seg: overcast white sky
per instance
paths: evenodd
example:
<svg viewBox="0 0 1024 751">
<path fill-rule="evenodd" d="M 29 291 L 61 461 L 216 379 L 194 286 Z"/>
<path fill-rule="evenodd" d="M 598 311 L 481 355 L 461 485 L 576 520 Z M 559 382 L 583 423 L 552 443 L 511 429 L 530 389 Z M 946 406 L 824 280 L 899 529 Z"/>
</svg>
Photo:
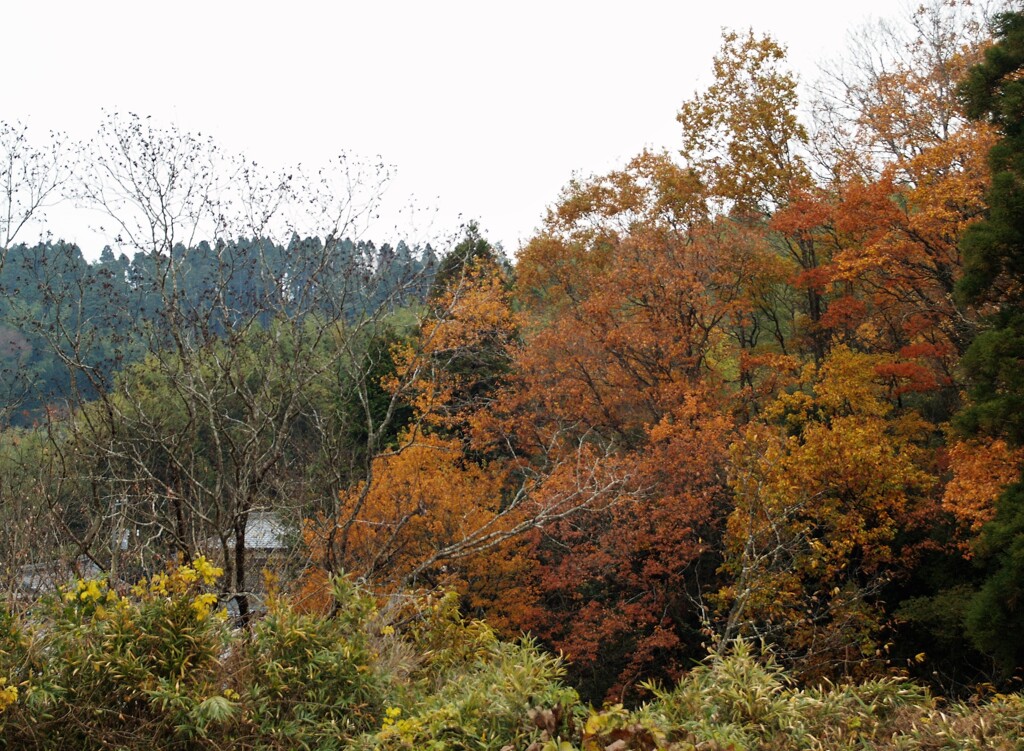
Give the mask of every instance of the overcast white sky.
<svg viewBox="0 0 1024 751">
<path fill-rule="evenodd" d="M 380 156 L 399 170 L 388 196 L 395 206 L 414 196 L 419 205 L 437 207 L 431 227 L 421 214 L 421 231 L 438 233 L 477 218 L 489 237 L 513 252 L 530 234 L 574 171 L 591 174 L 616 167 L 646 146 L 675 149 L 679 139 L 675 115 L 681 102 L 709 82 L 711 58 L 719 47 L 722 27 L 768 32 L 789 48 L 791 63 L 805 81 L 814 79 L 816 62 L 842 54 L 848 31 L 876 18 L 898 16 L 904 6 L 892 0 L 747 0 L 607 3 L 522 0 L 511 4 L 476 1 L 244 2 L 213 0 L 67 2 L 52 0 L 4 1 L 0 119 L 27 122 L 31 132 L 55 129 L 88 139 L 99 124 L 102 110 L 139 113 L 178 127 L 213 135 L 224 147 L 269 165 L 318 164 L 341 151 Z M 95 239 L 79 238 L 89 256 L 98 255 Z M 383 228 L 370 239 L 389 240 Z"/>
</svg>

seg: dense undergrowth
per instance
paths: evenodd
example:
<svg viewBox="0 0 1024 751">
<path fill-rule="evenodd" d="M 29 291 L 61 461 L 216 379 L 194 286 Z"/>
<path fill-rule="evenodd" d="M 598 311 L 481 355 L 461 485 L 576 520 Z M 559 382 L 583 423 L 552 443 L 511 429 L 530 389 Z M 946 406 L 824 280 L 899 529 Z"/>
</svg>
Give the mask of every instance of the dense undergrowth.
<svg viewBox="0 0 1024 751">
<path fill-rule="evenodd" d="M 1024 697 L 1000 694 L 982 703 L 945 706 L 920 686 L 895 677 L 846 686 L 797 687 L 771 659 L 741 641 L 728 653 L 709 657 L 671 689 L 648 686 L 651 701 L 637 708 L 584 706 L 574 689 L 563 683 L 564 663 L 529 640 L 502 642 L 486 624 L 461 617 L 456 595 L 393 596 L 383 603 L 343 578 L 335 582 L 336 607 L 332 618 L 298 613 L 284 598 L 272 599 L 267 613 L 248 630 L 233 629 L 209 590 L 218 571 L 202 558 L 119 593 L 100 581 L 80 581 L 66 591 L 23 612 L 3 611 L 0 621 L 0 740 L 9 749 L 435 749 L 561 751 L 683 749 L 1024 749 Z"/>
</svg>

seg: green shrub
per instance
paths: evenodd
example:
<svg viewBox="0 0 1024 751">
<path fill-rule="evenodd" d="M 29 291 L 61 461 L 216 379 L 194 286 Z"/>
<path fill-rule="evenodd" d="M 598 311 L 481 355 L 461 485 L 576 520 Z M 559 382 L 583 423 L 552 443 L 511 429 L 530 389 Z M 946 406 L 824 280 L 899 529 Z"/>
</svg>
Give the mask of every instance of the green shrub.
<svg viewBox="0 0 1024 751">
<path fill-rule="evenodd" d="M 982 704 L 941 707 L 923 688 L 895 677 L 853 685 L 801 688 L 767 655 L 759 655 L 746 643 L 737 643 L 729 653 L 712 655 L 671 689 L 649 688 L 656 698 L 635 712 L 616 706 L 589 710 L 563 681 L 564 664 L 528 639 L 502 643 L 485 623 L 462 619 L 456 595 L 392 596 L 383 608 L 366 592 L 343 578 L 336 581 L 332 617 L 304 616 L 280 599 L 248 630 L 234 630 L 214 607 L 216 597 L 208 590 L 218 572 L 202 558 L 118 594 L 101 581 L 83 581 L 23 614 L 0 611 L 0 746 L 19 749 L 348 749 L 476 751 L 868 751 L 1024 750 L 1024 697 L 999 695 Z"/>
<path fill-rule="evenodd" d="M 489 627 L 478 621 L 465 621 L 458 612 L 457 598 L 451 594 L 416 602 L 406 609 L 407 621 L 400 632 L 420 657 L 420 664 L 410 674 L 404 702 L 387 708 L 379 730 L 361 739 L 361 749 L 484 749 L 525 748 L 533 741 L 570 732 L 571 722 L 562 722 L 566 709 L 579 706 L 577 693 L 560 683 L 565 671 L 561 659 L 544 652 L 527 638 L 514 643 L 500 642 Z"/>
<path fill-rule="evenodd" d="M 243 708 L 244 735 L 258 740 L 258 747 L 290 749 L 343 749 L 354 736 L 380 725 L 390 681 L 378 672 L 369 637 L 371 620 L 377 610 L 371 597 L 341 578 L 335 583 L 336 615 L 329 618 L 299 614 L 285 602 L 272 602 L 269 613 L 255 625 L 251 638 L 236 647 L 239 655 L 233 656 L 232 695 L 237 697 Z"/>
</svg>

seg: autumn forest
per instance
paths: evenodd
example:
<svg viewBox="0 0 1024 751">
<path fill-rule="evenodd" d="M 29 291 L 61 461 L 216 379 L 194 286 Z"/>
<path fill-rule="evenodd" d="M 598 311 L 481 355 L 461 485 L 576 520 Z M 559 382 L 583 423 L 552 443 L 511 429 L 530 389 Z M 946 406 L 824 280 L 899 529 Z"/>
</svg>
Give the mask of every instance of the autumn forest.
<svg viewBox="0 0 1024 751">
<path fill-rule="evenodd" d="M 191 616 L 222 608 L 234 630 L 265 630 L 272 619 L 307 618 L 386 637 L 407 632 L 428 665 L 457 639 L 511 643 L 526 632 L 532 661 L 565 659 L 553 674 L 592 707 L 671 702 L 658 686 L 697 685 L 715 655 L 735 654 L 747 670 L 785 671 L 790 691 L 895 678 L 952 701 L 1020 690 L 1024 654 L 1024 15 L 953 2 L 926 4 L 900 24 L 871 26 L 813 86 L 799 87 L 780 42 L 754 31 L 724 31 L 709 86 L 680 102 L 676 151 L 644 151 L 609 174 L 573 177 L 554 200 L 537 233 L 511 258 L 471 222 L 445 247 L 373 240 L 358 233 L 388 178 L 381 165 L 341 160 L 330 171 L 269 173 L 200 136 L 162 128 L 143 117 L 111 115 L 88 144 L 38 140 L 22 126 L 0 124 L 1 202 L 0 386 L 4 393 L 0 442 L 0 582 L 9 604 L 4 629 L 25 628 L 38 598 L 82 604 L 135 595 L 141 605 L 200 584 L 210 560 L 220 569 Z M 118 241 L 93 262 L 69 241 L 26 242 L 26 220 L 63 200 L 93 209 Z M 692 745 L 601 713 L 582 731 L 582 748 L 748 748 Z M 0 648 L 0 665 L 21 692 L 0 698 L 0 712 L 31 694 L 27 638 Z M 565 697 L 534 713 L 533 749 L 554 748 Z M 387 739 L 401 721 L 396 703 L 364 701 L 363 718 Z M 269 519 L 277 535 L 270 554 L 251 531 Z M 92 604 L 68 622 L 103 618 Z M 221 719 L 206 705 L 202 729 Z"/>
</svg>

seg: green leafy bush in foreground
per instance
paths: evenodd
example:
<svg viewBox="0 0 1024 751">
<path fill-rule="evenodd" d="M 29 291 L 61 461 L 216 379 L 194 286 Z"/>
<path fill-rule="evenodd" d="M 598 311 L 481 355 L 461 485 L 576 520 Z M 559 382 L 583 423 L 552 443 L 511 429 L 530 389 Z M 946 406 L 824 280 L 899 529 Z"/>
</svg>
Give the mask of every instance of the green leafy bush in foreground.
<svg viewBox="0 0 1024 751">
<path fill-rule="evenodd" d="M 1024 699 L 1017 695 L 996 697 L 979 706 L 944 707 L 921 687 L 898 679 L 807 689 L 795 686 L 775 663 L 741 642 L 728 654 L 711 656 L 671 689 L 649 687 L 654 699 L 633 712 L 618 705 L 595 710 L 583 706 L 574 690 L 562 683 L 563 663 L 528 640 L 502 643 L 484 623 L 462 619 L 454 594 L 395 597 L 383 605 L 347 580 L 336 581 L 334 617 L 304 616 L 279 599 L 249 631 L 234 630 L 217 609 L 210 588 L 218 571 L 202 558 L 118 594 L 99 581 L 82 581 L 24 614 L 0 612 L 0 743 L 9 748 L 142 749 L 461 749 L 479 751 L 624 751 L 628 749 L 725 751 L 801 749 L 1024 749 Z"/>
<path fill-rule="evenodd" d="M 335 616 L 303 615 L 279 599 L 249 631 L 234 630 L 215 606 L 217 597 L 209 590 L 218 571 L 202 558 L 118 594 L 101 581 L 83 581 L 22 615 L 0 612 L 0 742 L 9 748 L 144 749 L 498 748 L 509 740 L 528 744 L 541 735 L 527 714 L 532 701 L 577 703 L 576 693 L 560 684 L 561 662 L 527 641 L 503 643 L 483 623 L 462 620 L 455 595 L 411 597 L 384 611 L 370 595 L 342 578 L 335 583 Z"/>
<path fill-rule="evenodd" d="M 941 710 L 937 701 L 921 686 L 893 677 L 858 684 L 804 689 L 796 688 L 772 659 L 757 659 L 747 644 L 738 643 L 729 655 L 712 657 L 689 673 L 673 690 L 665 691 L 652 687 L 656 699 L 632 714 L 616 706 L 591 714 L 584 724 L 580 746 L 547 746 L 560 751 L 578 748 L 585 750 L 668 749 L 675 751 L 777 751 L 803 749 L 839 751 L 849 749 L 1024 749 L 1024 700 L 1019 695 L 1000 697 L 979 708 L 960 705 Z"/>
</svg>

